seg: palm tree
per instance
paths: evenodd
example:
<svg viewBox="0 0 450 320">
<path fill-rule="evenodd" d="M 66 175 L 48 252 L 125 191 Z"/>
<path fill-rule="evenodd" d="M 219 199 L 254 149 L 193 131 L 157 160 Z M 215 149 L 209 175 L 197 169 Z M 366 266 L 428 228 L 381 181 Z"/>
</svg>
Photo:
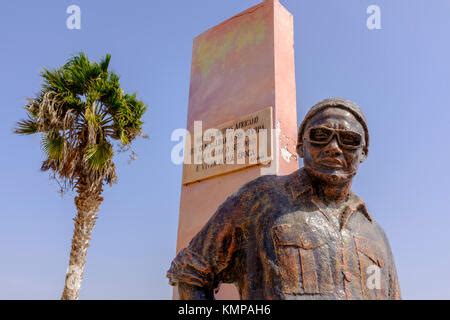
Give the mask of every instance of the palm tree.
<svg viewBox="0 0 450 320">
<path fill-rule="evenodd" d="M 61 299 L 68 300 L 78 299 L 88 249 L 92 233 L 98 214 L 99 207 L 103 200 L 102 193 L 104 184 L 111 185 L 116 182 L 116 173 L 113 158 L 115 146 L 127 150 L 134 139 L 142 133 L 142 118 L 147 106 L 137 99 L 135 94 L 125 94 L 120 85 L 118 75 L 108 70 L 111 56 L 107 55 L 99 63 L 90 61 L 84 53 L 73 57 L 59 69 L 53 70 L 44 69 L 42 73 L 43 83 L 41 91 L 35 98 L 29 100 L 25 108 L 29 119 L 17 122 L 15 133 L 26 135 L 42 133 L 42 145 L 46 157 L 40 169 L 50 172 L 52 177 L 60 184 L 62 191 L 75 190 L 77 194 L 75 198 L 77 212 L 74 222 L 74 230 L 71 248 L 69 266 Z"/>
</svg>

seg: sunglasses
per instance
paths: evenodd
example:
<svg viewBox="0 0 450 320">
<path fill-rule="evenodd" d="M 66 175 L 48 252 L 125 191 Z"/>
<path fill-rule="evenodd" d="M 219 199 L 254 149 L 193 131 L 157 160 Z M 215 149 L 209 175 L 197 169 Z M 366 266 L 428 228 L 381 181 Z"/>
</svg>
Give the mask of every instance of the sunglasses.
<svg viewBox="0 0 450 320">
<path fill-rule="evenodd" d="M 304 138 L 311 143 L 321 145 L 327 145 L 336 135 L 338 143 L 341 147 L 352 150 L 355 150 L 362 146 L 363 140 L 361 134 L 353 131 L 338 129 L 333 129 L 328 127 L 321 126 L 317 127 L 313 127 L 308 130 Z"/>
</svg>

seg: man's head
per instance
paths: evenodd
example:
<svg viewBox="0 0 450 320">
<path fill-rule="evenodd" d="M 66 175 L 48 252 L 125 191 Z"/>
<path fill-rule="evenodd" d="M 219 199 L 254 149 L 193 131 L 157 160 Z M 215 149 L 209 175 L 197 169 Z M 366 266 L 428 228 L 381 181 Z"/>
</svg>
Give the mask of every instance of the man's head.
<svg viewBox="0 0 450 320">
<path fill-rule="evenodd" d="M 308 113 L 302 123 L 299 129 L 297 151 L 299 155 L 304 161 L 304 165 L 309 174 L 326 182 L 331 183 L 341 183 L 350 180 L 357 172 L 359 164 L 365 160 L 368 154 L 369 138 L 367 123 L 363 114 L 357 105 L 348 100 L 336 99 L 327 99 L 313 106 Z"/>
</svg>

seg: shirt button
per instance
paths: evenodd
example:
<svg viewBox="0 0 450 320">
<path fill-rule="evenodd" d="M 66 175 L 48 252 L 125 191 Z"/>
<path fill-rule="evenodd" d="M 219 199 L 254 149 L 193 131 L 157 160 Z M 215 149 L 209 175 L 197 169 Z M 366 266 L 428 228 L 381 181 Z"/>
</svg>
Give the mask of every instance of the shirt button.
<svg viewBox="0 0 450 320">
<path fill-rule="evenodd" d="M 352 274 L 351 273 L 347 271 L 343 271 L 343 274 L 346 281 L 351 282 L 352 278 Z"/>
</svg>

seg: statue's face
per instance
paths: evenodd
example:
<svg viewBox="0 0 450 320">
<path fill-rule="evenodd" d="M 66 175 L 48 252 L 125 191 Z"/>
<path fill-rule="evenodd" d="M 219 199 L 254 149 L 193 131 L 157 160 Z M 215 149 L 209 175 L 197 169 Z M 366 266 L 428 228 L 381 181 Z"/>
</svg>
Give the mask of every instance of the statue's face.
<svg viewBox="0 0 450 320">
<path fill-rule="evenodd" d="M 366 157 L 364 150 L 365 140 L 365 132 L 363 126 L 354 116 L 351 112 L 338 108 L 328 108 L 313 116 L 305 129 L 301 151 L 304 161 L 305 169 L 314 176 L 331 183 L 335 182 L 337 183 L 351 179 L 357 172 L 358 166 Z"/>
</svg>

